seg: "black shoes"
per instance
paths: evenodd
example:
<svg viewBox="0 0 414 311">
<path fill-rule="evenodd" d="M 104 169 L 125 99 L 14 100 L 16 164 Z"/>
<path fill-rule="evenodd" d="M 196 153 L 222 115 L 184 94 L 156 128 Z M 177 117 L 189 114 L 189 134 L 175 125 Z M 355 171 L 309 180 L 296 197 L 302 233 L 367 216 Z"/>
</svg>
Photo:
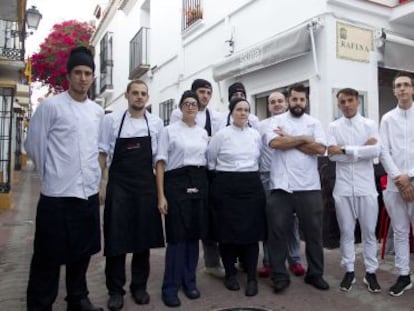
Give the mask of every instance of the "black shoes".
<svg viewBox="0 0 414 311">
<path fill-rule="evenodd" d="M 136 290 L 131 293 L 132 295 L 132 297 L 136 304 L 141 305 L 148 304 L 150 300 L 150 297 L 146 290 L 140 289 L 142 290 Z"/>
<path fill-rule="evenodd" d="M 162 295 L 162 300 L 165 305 L 169 307 L 178 307 L 182 304 L 181 303 L 179 299 L 178 296 L 170 296 Z"/>
<path fill-rule="evenodd" d="M 304 280 L 305 282 L 306 283 L 311 285 L 320 290 L 328 290 L 329 288 L 329 284 L 321 277 L 323 276 L 314 276 L 310 277 L 306 276 Z"/>
<path fill-rule="evenodd" d="M 246 289 L 245 292 L 245 296 L 249 296 L 248 297 L 257 295 L 258 291 L 257 281 L 255 280 L 249 280 L 247 283 Z"/>
<path fill-rule="evenodd" d="M 68 302 L 67 311 L 104 311 L 103 308 L 97 307 L 93 305 L 90 301 L 88 297 L 87 297 L 75 302 Z"/>
<path fill-rule="evenodd" d="M 397 280 L 395 284 L 390 288 L 389 293 L 392 296 L 396 297 L 400 296 L 407 290 L 412 288 L 412 284 L 411 282 L 410 275 L 400 275 Z"/>
<path fill-rule="evenodd" d="M 230 277 L 226 277 L 224 281 L 224 284 L 227 289 L 232 291 L 236 291 L 240 289 L 239 283 L 238 282 L 236 276 L 228 276 Z"/>
<path fill-rule="evenodd" d="M 352 289 L 352 285 L 355 283 L 355 279 L 354 272 L 346 272 L 340 284 L 340 290 L 347 292 L 351 290 Z"/>
<path fill-rule="evenodd" d="M 363 280 L 364 284 L 366 284 L 369 292 L 376 293 L 377 293 L 381 292 L 381 288 L 377 280 L 376 275 L 375 273 L 369 273 L 367 272 Z"/>
<path fill-rule="evenodd" d="M 279 293 L 283 291 L 288 288 L 290 284 L 290 280 L 288 279 L 286 280 L 279 280 L 273 281 L 273 288 L 275 293 Z"/>
<path fill-rule="evenodd" d="M 109 299 L 107 304 L 109 311 L 118 311 L 122 309 L 123 307 L 123 295 L 111 295 Z"/>
<path fill-rule="evenodd" d="M 198 299 L 200 297 L 200 293 L 198 289 L 196 288 L 192 290 L 189 290 L 183 289 L 183 291 L 186 297 L 190 299 Z"/>
</svg>

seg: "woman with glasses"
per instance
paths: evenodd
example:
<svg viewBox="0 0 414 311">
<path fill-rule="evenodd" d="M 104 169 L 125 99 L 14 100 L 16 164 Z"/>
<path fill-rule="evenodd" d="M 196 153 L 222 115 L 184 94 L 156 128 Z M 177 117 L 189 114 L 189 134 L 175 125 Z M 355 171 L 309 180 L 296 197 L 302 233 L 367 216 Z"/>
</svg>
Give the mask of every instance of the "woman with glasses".
<svg viewBox="0 0 414 311">
<path fill-rule="evenodd" d="M 260 132 L 248 126 L 248 118 L 250 111 L 250 106 L 245 98 L 233 98 L 230 102 L 229 108 L 232 121 L 228 126 L 222 129 L 211 139 L 208 149 L 208 166 L 210 170 L 216 170 L 216 175 L 211 185 L 213 201 L 212 219 L 213 235 L 217 239 L 226 274 L 224 284 L 228 290 L 240 290 L 236 275 L 237 271 L 235 267 L 236 258 L 240 258 L 244 265 L 247 273 L 247 285 L 245 291 L 245 296 L 255 296 L 258 292 L 256 276 L 259 248 L 258 241 L 263 240 L 265 236 L 265 193 L 259 175 L 259 159 L 262 146 Z"/>
<path fill-rule="evenodd" d="M 206 237 L 207 225 L 207 195 L 208 187 L 206 171 L 206 153 L 208 142 L 208 135 L 205 129 L 198 127 L 195 120 L 200 105 L 197 93 L 190 91 L 185 91 L 182 96 L 179 105 L 182 115 L 182 119 L 164 128 L 160 136 L 158 153 L 156 159 L 156 174 L 159 212 L 165 216 L 165 226 L 167 245 L 165 260 L 165 269 L 162 290 L 162 300 L 168 307 L 176 307 L 181 304 L 177 294 L 181 285 L 185 295 L 190 299 L 196 299 L 201 296 L 196 286 L 196 270 L 199 252 L 199 239 Z"/>
</svg>

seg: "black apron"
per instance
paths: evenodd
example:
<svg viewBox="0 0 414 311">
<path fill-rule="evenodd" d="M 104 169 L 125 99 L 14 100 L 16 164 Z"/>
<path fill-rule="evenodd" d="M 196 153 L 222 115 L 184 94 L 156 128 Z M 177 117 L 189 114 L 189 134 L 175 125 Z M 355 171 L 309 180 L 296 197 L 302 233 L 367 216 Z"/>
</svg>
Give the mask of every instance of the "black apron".
<svg viewBox="0 0 414 311">
<path fill-rule="evenodd" d="M 161 217 L 157 207 L 156 187 L 152 164 L 152 158 L 151 137 L 147 117 L 144 115 L 148 130 L 148 136 L 127 138 L 120 138 L 120 136 L 126 113 L 125 111 L 120 125 L 114 149 L 113 159 L 109 169 L 109 175 L 106 195 L 104 215 L 104 237 L 105 241 L 104 256 L 114 256 L 129 253 L 140 252 L 149 248 L 164 247 L 164 242 Z"/>
<path fill-rule="evenodd" d="M 45 261 L 53 261 L 61 264 L 65 264 L 83 259 L 100 251 L 101 244 L 100 225 L 99 200 L 98 194 L 90 196 L 87 200 L 73 197 L 54 197 L 46 196 L 41 194 L 38 204 L 36 219 L 36 228 L 34 240 L 34 252 L 38 258 L 42 258 Z"/>
<path fill-rule="evenodd" d="M 166 239 L 168 243 L 176 243 L 201 239 L 207 237 L 208 223 L 208 211 L 207 202 L 208 188 L 207 175 L 205 167 L 188 166 L 165 172 L 165 192 L 168 205 L 168 213 L 165 217 Z"/>
<path fill-rule="evenodd" d="M 213 238 L 221 243 L 238 244 L 245 244 L 254 243 L 265 239 L 266 235 L 265 202 L 265 193 L 258 172 L 217 172 L 212 184 L 212 197 L 213 201 L 210 207 L 212 210 L 212 218 Z"/>
</svg>

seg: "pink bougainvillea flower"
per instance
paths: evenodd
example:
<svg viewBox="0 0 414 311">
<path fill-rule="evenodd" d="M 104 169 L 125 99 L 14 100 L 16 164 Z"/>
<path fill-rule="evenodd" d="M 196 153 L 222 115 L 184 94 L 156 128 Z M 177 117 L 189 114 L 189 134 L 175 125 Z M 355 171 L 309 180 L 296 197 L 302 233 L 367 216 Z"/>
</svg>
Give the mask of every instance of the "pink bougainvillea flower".
<svg viewBox="0 0 414 311">
<path fill-rule="evenodd" d="M 71 20 L 56 24 L 55 24 L 52 31 L 39 47 L 41 51 L 31 56 L 32 66 L 32 79 L 40 81 L 45 85 L 49 85 L 50 91 L 59 92 L 66 90 L 68 87 L 68 83 L 66 79 L 66 63 L 70 50 L 79 46 L 89 46 L 89 40 L 94 31 L 94 27 L 90 24 L 85 22 L 81 22 L 75 20 Z"/>
</svg>

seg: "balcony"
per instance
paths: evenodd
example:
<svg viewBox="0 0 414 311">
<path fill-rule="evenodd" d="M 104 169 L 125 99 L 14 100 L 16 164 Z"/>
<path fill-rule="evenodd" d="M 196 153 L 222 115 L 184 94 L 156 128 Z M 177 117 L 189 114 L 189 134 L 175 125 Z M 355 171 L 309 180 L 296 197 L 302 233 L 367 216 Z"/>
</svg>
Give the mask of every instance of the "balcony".
<svg viewBox="0 0 414 311">
<path fill-rule="evenodd" d="M 182 26 L 182 31 L 185 31 L 198 21 L 202 20 L 203 16 L 203 12 L 201 4 L 201 0 L 183 0 L 183 5 Z"/>
<path fill-rule="evenodd" d="M 8 21 L 0 19 L 0 60 L 17 61 L 21 61 L 24 59 L 23 50 L 23 44 L 21 36 L 21 32 L 19 29 L 18 22 L 14 21 Z"/>
<path fill-rule="evenodd" d="M 107 32 L 100 42 L 100 79 L 99 83 L 100 89 L 100 95 L 104 96 L 113 91 L 113 57 L 112 34 L 111 32 Z"/>
<path fill-rule="evenodd" d="M 129 74 L 129 79 L 138 79 L 150 69 L 148 51 L 149 53 L 149 28 L 142 27 L 133 38 L 130 42 L 130 51 Z"/>
</svg>

